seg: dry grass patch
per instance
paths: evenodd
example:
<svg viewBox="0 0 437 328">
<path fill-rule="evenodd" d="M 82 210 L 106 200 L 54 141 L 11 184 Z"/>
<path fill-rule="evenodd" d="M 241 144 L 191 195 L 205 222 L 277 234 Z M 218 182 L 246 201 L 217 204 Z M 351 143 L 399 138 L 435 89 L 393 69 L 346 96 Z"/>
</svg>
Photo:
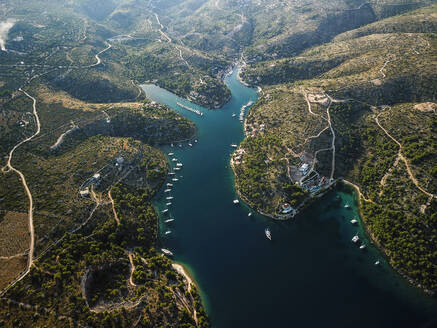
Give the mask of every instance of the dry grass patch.
<svg viewBox="0 0 437 328">
<path fill-rule="evenodd" d="M 22 253 L 27 249 L 28 249 L 30 240 L 28 232 L 28 216 L 26 213 L 14 212 L 7 212 L 0 223 L 0 257 L 7 257 Z"/>
<path fill-rule="evenodd" d="M 12 281 L 23 271 L 25 270 L 27 262 L 27 256 L 22 256 L 18 257 L 12 258 L 8 260 L 0 259 L 0 265 L 2 269 L 0 271 L 0 289 L 4 288 Z"/>
</svg>

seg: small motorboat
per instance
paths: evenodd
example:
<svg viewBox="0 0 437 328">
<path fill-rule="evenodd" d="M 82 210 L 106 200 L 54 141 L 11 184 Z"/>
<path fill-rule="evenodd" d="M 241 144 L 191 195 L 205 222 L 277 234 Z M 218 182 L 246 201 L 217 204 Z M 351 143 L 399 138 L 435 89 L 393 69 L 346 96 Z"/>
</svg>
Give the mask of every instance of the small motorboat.
<svg viewBox="0 0 437 328">
<path fill-rule="evenodd" d="M 271 232 L 269 228 L 266 228 L 265 230 L 265 234 L 268 239 L 271 240 L 272 240 Z"/>
<path fill-rule="evenodd" d="M 174 221 L 174 219 L 169 219 L 164 221 L 165 223 L 169 223 Z"/>
<path fill-rule="evenodd" d="M 170 202 L 166 203 L 166 206 L 171 206 L 172 204 L 173 203 Z"/>
<path fill-rule="evenodd" d="M 168 193 L 166 192 L 171 192 L 171 189 L 167 189 L 163 191 L 165 192 Z"/>
<path fill-rule="evenodd" d="M 366 249 L 366 245 L 362 244 L 359 248 L 362 250 Z"/>
<path fill-rule="evenodd" d="M 251 217 L 252 216 L 252 212 L 249 212 L 248 215 L 248 217 Z"/>
<path fill-rule="evenodd" d="M 351 205 L 347 204 L 343 207 L 347 209 L 351 207 L 349 206 Z"/>
<path fill-rule="evenodd" d="M 356 224 L 359 222 L 355 219 L 352 219 L 350 222 L 350 223 L 355 225 Z"/>
<path fill-rule="evenodd" d="M 173 162 L 177 162 L 179 160 L 175 158 L 172 159 Z"/>
<path fill-rule="evenodd" d="M 236 117 L 236 114 L 234 113 L 233 112 L 232 117 Z"/>
<path fill-rule="evenodd" d="M 166 209 L 162 211 L 162 213 L 166 213 L 170 210 Z"/>
<path fill-rule="evenodd" d="M 181 163 L 177 163 L 176 165 L 177 167 L 181 167 L 184 165 Z"/>
<path fill-rule="evenodd" d="M 168 175 L 175 175 L 175 173 L 173 172 L 169 172 Z"/>
<path fill-rule="evenodd" d="M 167 199 L 165 200 L 170 200 L 174 199 L 174 197 L 170 196 L 165 198 Z"/>
<path fill-rule="evenodd" d="M 170 183 L 167 183 L 168 188 L 169 187 L 172 187 L 174 185 Z"/>
<path fill-rule="evenodd" d="M 239 146 L 236 144 L 231 144 L 232 149 L 233 148 L 237 148 Z"/>
<path fill-rule="evenodd" d="M 359 239 L 358 235 L 355 235 L 352 239 L 353 244 L 354 243 L 356 243 L 360 240 Z"/>
<path fill-rule="evenodd" d="M 168 153 L 168 156 L 173 156 L 175 154 L 171 152 L 172 153 Z"/>
<path fill-rule="evenodd" d="M 171 231 L 169 230 L 165 232 L 165 235 L 171 234 Z"/>
<path fill-rule="evenodd" d="M 170 250 L 166 249 L 164 249 L 162 248 L 161 250 L 164 254 L 169 256 L 173 256 L 173 254 Z"/>
<path fill-rule="evenodd" d="M 174 168 L 175 171 L 178 171 L 182 169 L 179 167 Z"/>
<path fill-rule="evenodd" d="M 191 147 L 193 146 L 191 143 L 187 144 Z"/>
<path fill-rule="evenodd" d="M 375 266 L 379 266 L 380 265 L 380 261 L 378 259 L 374 264 Z"/>
<path fill-rule="evenodd" d="M 239 200 L 238 199 L 234 199 L 233 202 L 235 204 L 239 204 Z"/>
<path fill-rule="evenodd" d="M 179 181 L 177 178 L 173 178 L 172 181 L 176 182 Z"/>
</svg>

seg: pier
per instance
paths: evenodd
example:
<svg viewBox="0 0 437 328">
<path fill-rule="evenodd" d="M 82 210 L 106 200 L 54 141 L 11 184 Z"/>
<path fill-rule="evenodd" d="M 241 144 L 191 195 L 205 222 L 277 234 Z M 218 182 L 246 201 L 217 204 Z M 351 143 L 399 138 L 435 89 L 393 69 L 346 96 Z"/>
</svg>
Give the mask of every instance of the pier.
<svg viewBox="0 0 437 328">
<path fill-rule="evenodd" d="M 196 114 L 200 116 L 203 116 L 203 113 L 198 110 L 192 108 L 178 102 L 177 101 L 177 105 Z"/>
</svg>

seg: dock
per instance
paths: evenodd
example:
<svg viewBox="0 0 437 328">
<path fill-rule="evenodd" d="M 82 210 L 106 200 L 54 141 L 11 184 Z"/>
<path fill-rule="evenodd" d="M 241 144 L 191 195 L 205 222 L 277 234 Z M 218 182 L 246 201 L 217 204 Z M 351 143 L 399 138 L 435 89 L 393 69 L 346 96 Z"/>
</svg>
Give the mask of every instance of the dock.
<svg viewBox="0 0 437 328">
<path fill-rule="evenodd" d="M 203 116 L 203 113 L 198 110 L 192 108 L 178 102 L 177 101 L 177 105 L 196 114 L 200 116 Z"/>
<path fill-rule="evenodd" d="M 247 104 L 242 106 L 241 109 L 240 113 L 239 118 L 240 121 L 244 121 L 244 117 L 245 113 L 247 107 L 251 106 L 253 103 L 253 101 L 249 101 Z"/>
</svg>

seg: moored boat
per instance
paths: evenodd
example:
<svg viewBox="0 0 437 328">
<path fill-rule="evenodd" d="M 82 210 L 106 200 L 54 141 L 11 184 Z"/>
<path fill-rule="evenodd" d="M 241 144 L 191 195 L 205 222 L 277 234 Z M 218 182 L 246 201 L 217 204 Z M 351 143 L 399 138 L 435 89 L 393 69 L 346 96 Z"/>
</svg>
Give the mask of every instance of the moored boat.
<svg viewBox="0 0 437 328">
<path fill-rule="evenodd" d="M 173 203 L 170 202 L 166 203 L 166 206 L 171 206 L 172 204 Z"/>
<path fill-rule="evenodd" d="M 356 243 L 360 240 L 359 239 L 358 235 L 355 235 L 352 239 L 353 244 L 354 243 Z"/>
<path fill-rule="evenodd" d="M 239 204 L 239 200 L 238 199 L 234 199 L 233 202 L 235 204 Z"/>
<path fill-rule="evenodd" d="M 165 232 L 165 235 L 167 235 L 171 233 L 171 231 L 169 230 Z"/>
<path fill-rule="evenodd" d="M 170 210 L 166 209 L 162 211 L 162 213 L 166 213 Z"/>
<path fill-rule="evenodd" d="M 350 222 L 350 223 L 355 225 L 356 224 L 359 222 L 355 219 L 352 219 Z"/>
<path fill-rule="evenodd" d="M 161 251 L 166 255 L 173 256 L 173 254 L 170 250 L 162 248 Z"/>
<path fill-rule="evenodd" d="M 271 240 L 272 240 L 272 237 L 271 232 L 269 228 L 266 228 L 265 230 L 265 234 L 268 239 Z"/>
<path fill-rule="evenodd" d="M 165 223 L 169 223 L 174 221 L 174 219 L 169 219 L 164 221 Z"/>
<path fill-rule="evenodd" d="M 177 178 L 173 178 L 172 181 L 176 182 L 179 181 Z"/>
<path fill-rule="evenodd" d="M 170 196 L 165 198 L 167 199 L 165 200 L 170 200 L 174 199 L 174 197 Z"/>
<path fill-rule="evenodd" d="M 165 190 L 163 191 L 165 192 L 171 192 L 171 189 L 167 189 Z"/>
</svg>

